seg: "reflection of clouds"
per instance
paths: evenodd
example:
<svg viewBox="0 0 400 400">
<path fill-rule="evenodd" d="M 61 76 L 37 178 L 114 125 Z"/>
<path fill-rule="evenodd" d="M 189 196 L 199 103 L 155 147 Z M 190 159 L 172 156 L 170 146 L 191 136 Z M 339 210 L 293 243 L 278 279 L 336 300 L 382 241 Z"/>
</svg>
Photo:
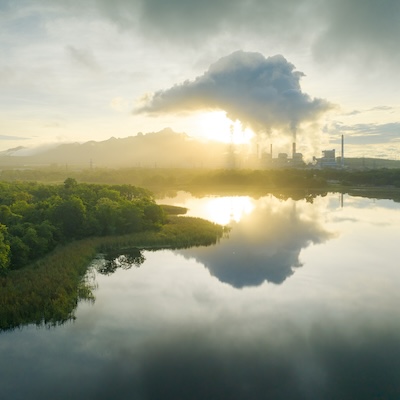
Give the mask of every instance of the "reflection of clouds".
<svg viewBox="0 0 400 400">
<path fill-rule="evenodd" d="M 258 201 L 256 207 L 252 213 L 243 215 L 242 219 L 238 222 L 232 221 L 229 239 L 223 239 L 218 246 L 183 250 L 178 251 L 187 257 L 194 257 L 208 268 L 213 276 L 217 277 L 221 281 L 238 288 L 259 285 L 266 280 L 278 284 L 282 282 L 293 273 L 293 268 L 301 266 L 299 256 L 302 249 L 313 243 L 321 243 L 332 236 L 321 226 L 314 206 L 303 202 L 296 202 L 289 200 L 281 203 L 274 198 L 263 198 Z"/>
<path fill-rule="evenodd" d="M 339 213 L 330 215 L 330 222 L 339 223 L 347 222 L 352 223 L 358 227 L 364 224 L 383 227 L 392 225 L 396 223 L 400 222 L 400 214 L 399 205 L 393 200 L 369 198 L 365 197 L 359 197 L 352 195 L 344 195 L 343 207 Z M 375 218 L 379 213 L 379 219 Z"/>
<path fill-rule="evenodd" d="M 341 400 L 351 399 L 374 400 L 378 399 L 398 400 L 400 392 L 400 338 L 398 334 L 398 324 L 393 323 L 388 326 L 374 326 L 370 323 L 362 324 L 353 336 L 345 333 L 322 316 L 322 320 L 307 334 L 301 332 L 296 326 L 286 330 L 284 340 L 267 330 L 261 335 L 242 336 L 235 331 L 232 335 L 220 326 L 210 330 L 206 327 L 181 329 L 177 332 L 165 332 L 160 324 L 157 336 L 139 344 L 123 340 L 114 331 L 108 332 L 107 345 L 117 342 L 119 351 L 109 352 L 107 347 L 99 347 L 95 351 L 87 352 L 88 334 L 75 335 L 71 341 L 60 335 L 55 343 L 53 336 L 36 349 L 37 335 L 33 332 L 8 342 L 2 353 L 10 360 L 18 360 L 23 367 L 17 371 L 11 370 L 9 364 L 2 367 L 4 383 L 0 388 L 2 398 L 28 399 L 55 398 L 62 400 L 79 399 L 204 400 L 257 400 L 262 399 L 285 400 Z M 98 340 L 98 334 L 89 336 Z"/>
<path fill-rule="evenodd" d="M 397 335 L 372 332 L 365 332 L 361 343 L 355 338 L 335 337 L 325 329 L 316 329 L 308 338 L 295 331 L 284 348 L 274 346 L 271 340 L 260 338 L 251 343 L 233 340 L 226 342 L 223 336 L 213 340 L 208 339 L 205 331 L 202 336 L 190 334 L 149 345 L 141 365 L 142 389 L 146 399 L 258 399 L 268 398 L 276 400 L 359 399 L 370 400 L 378 398 L 397 399 L 400 392 L 400 384 L 397 378 L 400 371 L 400 341 Z M 388 340 L 383 343 L 379 341 L 384 338 Z"/>
</svg>

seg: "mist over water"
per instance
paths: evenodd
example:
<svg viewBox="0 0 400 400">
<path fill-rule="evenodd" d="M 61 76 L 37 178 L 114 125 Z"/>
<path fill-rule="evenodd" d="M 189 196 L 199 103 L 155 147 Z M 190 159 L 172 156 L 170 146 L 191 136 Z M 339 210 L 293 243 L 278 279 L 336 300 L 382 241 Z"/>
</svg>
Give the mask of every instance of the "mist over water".
<svg viewBox="0 0 400 400">
<path fill-rule="evenodd" d="M 142 251 L 131 256 L 136 264 L 108 269 L 106 274 L 95 271 L 103 261 L 94 260 L 92 274 L 98 286 L 95 304 L 80 303 L 75 322 L 48 330 L 31 327 L 0 334 L 1 398 L 26 399 L 52 398 L 63 399 L 263 399 L 400 399 L 400 322 L 397 316 L 400 297 L 397 284 L 400 278 L 398 236 L 400 225 L 400 205 L 391 201 L 344 197 L 343 208 L 338 194 L 315 198 L 312 203 L 302 200 L 280 200 L 270 195 L 256 199 L 245 196 L 196 198 L 181 192 L 177 197 L 160 201 L 189 208 L 189 214 L 211 219 L 223 219 L 232 229 L 216 246 L 183 250 Z"/>
</svg>

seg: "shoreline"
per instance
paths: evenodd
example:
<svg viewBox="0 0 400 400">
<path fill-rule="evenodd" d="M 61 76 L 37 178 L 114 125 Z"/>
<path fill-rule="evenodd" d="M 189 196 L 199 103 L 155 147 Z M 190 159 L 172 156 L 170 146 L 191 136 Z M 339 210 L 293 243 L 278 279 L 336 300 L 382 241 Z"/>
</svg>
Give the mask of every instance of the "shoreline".
<svg viewBox="0 0 400 400">
<path fill-rule="evenodd" d="M 75 310 L 80 300 L 96 301 L 90 283 L 85 281 L 85 275 L 91 262 L 97 254 L 106 251 L 121 249 L 125 247 L 147 248 L 151 247 L 160 249 L 165 248 L 171 249 L 213 245 L 221 238 L 225 230 L 222 226 L 203 219 L 183 216 L 179 217 L 169 217 L 169 222 L 161 227 L 159 231 L 150 231 L 120 236 L 94 237 L 72 242 L 54 249 L 51 253 L 31 264 L 19 270 L 12 271 L 5 277 L 0 277 L 0 332 L 14 329 L 27 325 L 33 324 L 39 326 L 57 326 L 75 318 Z"/>
</svg>

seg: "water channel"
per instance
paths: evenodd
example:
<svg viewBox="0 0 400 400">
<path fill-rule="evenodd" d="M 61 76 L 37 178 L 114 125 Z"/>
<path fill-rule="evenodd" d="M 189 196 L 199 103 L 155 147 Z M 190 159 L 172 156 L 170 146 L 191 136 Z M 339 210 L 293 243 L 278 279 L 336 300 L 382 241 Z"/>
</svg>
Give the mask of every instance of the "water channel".
<svg viewBox="0 0 400 400">
<path fill-rule="evenodd" d="M 93 261 L 88 276 L 95 287 L 95 303 L 79 302 L 75 321 L 53 328 L 30 326 L 0 334 L 0 399 L 181 399 L 357 400 L 382 399 L 400 399 L 400 241 L 400 204 L 389 200 L 378 200 L 332 193 L 305 200 L 280 199 L 271 195 L 254 198 L 247 196 L 221 196 L 196 197 L 181 191 L 174 197 L 162 199 L 161 203 L 188 207 L 188 215 L 201 217 L 230 227 L 230 231 L 214 246 L 175 250 L 141 251 L 134 255 L 115 258 L 113 268 L 104 269 L 106 261 L 100 257 Z"/>
</svg>

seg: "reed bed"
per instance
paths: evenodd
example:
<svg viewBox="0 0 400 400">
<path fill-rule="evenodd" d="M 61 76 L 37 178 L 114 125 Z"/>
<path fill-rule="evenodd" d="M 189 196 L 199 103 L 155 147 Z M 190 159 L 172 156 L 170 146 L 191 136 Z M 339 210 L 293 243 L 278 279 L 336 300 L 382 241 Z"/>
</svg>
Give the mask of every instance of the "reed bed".
<svg viewBox="0 0 400 400">
<path fill-rule="evenodd" d="M 185 248 L 195 246 L 205 246 L 214 244 L 220 239 L 224 232 L 224 228 L 220 226 L 198 218 L 170 216 L 168 223 L 156 230 L 118 236 L 94 237 L 78 241 L 71 242 L 66 245 L 57 247 L 48 255 L 21 270 L 12 271 L 6 276 L 0 277 L 0 331 L 14 329 L 29 324 L 34 324 L 40 326 L 53 326 L 75 319 L 75 311 L 80 300 L 95 301 L 93 283 L 87 279 L 86 273 L 91 262 L 99 252 L 135 247 L 143 249 L 148 248 Z"/>
</svg>

